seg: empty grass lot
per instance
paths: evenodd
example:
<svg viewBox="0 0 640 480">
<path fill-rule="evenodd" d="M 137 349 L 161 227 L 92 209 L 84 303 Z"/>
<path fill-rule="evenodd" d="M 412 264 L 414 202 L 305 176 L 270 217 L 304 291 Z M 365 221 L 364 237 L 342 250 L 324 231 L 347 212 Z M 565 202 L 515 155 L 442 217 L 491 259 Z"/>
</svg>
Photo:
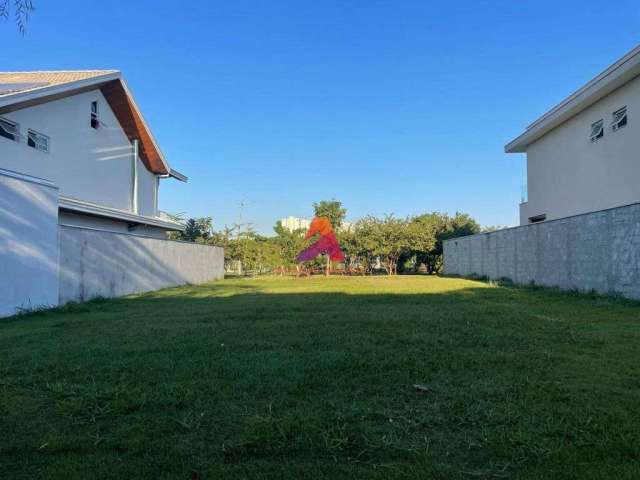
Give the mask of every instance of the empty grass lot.
<svg viewBox="0 0 640 480">
<path fill-rule="evenodd" d="M 549 290 L 500 287 L 467 279 L 417 277 L 232 279 L 201 286 L 189 286 L 109 301 L 104 300 L 0 321 L 0 478 L 257 479 L 417 478 L 426 479 L 640 479 L 640 308 L 639 303 Z"/>
</svg>

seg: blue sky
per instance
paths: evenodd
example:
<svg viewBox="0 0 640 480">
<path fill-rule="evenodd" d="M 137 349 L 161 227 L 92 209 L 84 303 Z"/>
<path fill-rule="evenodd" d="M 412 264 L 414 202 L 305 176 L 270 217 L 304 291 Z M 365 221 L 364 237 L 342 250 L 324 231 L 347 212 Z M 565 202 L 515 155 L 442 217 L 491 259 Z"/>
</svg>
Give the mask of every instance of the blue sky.
<svg viewBox="0 0 640 480">
<path fill-rule="evenodd" d="M 471 1 L 445 2 L 417 1 L 194 1 L 186 3 L 163 1 L 98 2 L 34 0 L 37 8 L 23 38 L 9 22 L 0 25 L 3 70 L 42 70 L 108 68 L 121 69 L 170 164 L 190 177 L 189 185 L 164 180 L 160 208 L 193 216 L 212 216 L 217 227 L 237 221 L 240 202 L 245 198 L 244 219 L 266 234 L 280 216 L 310 216 L 312 202 L 334 197 L 345 203 L 350 220 L 369 214 L 393 213 L 402 216 L 429 211 L 468 212 L 485 225 L 516 225 L 525 157 L 503 154 L 503 146 L 529 123 L 640 42 L 640 4 L 624 0 L 609 4 L 598 1 Z"/>
</svg>

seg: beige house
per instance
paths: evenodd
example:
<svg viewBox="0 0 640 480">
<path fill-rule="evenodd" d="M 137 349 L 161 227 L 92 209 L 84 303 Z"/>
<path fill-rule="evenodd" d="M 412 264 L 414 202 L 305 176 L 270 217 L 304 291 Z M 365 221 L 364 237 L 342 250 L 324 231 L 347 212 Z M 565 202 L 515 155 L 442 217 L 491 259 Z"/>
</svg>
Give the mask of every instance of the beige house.
<svg viewBox="0 0 640 480">
<path fill-rule="evenodd" d="M 506 153 L 527 153 L 527 185 L 528 197 L 520 206 L 520 225 L 571 216 L 640 202 L 640 46 L 634 49 L 527 127 L 526 131 L 505 146 Z"/>
</svg>

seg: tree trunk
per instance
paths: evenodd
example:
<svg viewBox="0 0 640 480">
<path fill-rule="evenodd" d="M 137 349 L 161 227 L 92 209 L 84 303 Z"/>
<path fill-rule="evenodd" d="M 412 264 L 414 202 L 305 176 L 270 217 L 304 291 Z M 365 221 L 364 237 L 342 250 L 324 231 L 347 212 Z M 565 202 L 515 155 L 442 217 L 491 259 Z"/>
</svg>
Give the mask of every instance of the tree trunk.
<svg viewBox="0 0 640 480">
<path fill-rule="evenodd" d="M 330 256 L 328 254 L 327 256 L 327 260 L 325 276 L 328 277 L 329 277 L 330 274 L 331 264 Z"/>
</svg>

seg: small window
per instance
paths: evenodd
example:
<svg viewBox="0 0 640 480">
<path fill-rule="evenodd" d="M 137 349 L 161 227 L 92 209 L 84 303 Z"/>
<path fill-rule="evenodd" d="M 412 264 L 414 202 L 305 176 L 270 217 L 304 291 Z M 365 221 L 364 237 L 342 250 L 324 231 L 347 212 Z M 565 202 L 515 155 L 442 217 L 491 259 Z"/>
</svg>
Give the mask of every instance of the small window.
<svg viewBox="0 0 640 480">
<path fill-rule="evenodd" d="M 6 138 L 10 140 L 17 141 L 19 140 L 19 128 L 17 123 L 8 120 L 0 117 L 0 137 Z"/>
<path fill-rule="evenodd" d="M 40 151 L 45 152 L 49 152 L 49 137 L 47 136 L 29 129 L 27 139 L 27 145 Z"/>
<path fill-rule="evenodd" d="M 613 113 L 612 130 L 615 131 L 627 125 L 627 106 L 621 108 Z"/>
<path fill-rule="evenodd" d="M 593 143 L 604 136 L 604 124 L 602 119 L 591 125 L 591 131 L 590 138 Z"/>
<path fill-rule="evenodd" d="M 546 220 L 546 214 L 540 214 L 542 215 L 538 215 L 530 217 L 529 218 L 529 222 L 531 223 L 535 223 L 542 222 Z"/>
<path fill-rule="evenodd" d="M 92 103 L 91 101 L 91 116 L 90 123 L 92 128 L 97 129 L 99 129 L 98 128 L 100 124 L 98 110 L 98 103 L 97 101 L 93 101 Z"/>
</svg>

